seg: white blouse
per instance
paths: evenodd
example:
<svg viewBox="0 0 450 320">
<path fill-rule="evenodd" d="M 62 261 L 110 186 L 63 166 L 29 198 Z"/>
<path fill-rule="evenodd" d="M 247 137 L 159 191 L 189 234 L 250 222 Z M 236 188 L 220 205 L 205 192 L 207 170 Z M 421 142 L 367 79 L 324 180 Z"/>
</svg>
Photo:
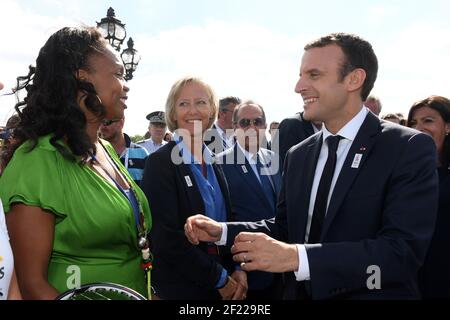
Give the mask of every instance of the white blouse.
<svg viewBox="0 0 450 320">
<path fill-rule="evenodd" d="M 0 200 L 0 300 L 6 300 L 8 296 L 8 293 L 14 265 L 13 260 L 13 256 L 9 240 L 5 219 L 5 216 L 2 204 Z"/>
</svg>

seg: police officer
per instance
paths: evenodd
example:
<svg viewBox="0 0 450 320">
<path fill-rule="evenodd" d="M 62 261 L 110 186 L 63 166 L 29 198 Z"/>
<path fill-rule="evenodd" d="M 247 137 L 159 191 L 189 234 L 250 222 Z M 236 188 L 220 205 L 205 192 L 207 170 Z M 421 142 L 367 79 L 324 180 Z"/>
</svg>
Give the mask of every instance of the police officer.
<svg viewBox="0 0 450 320">
<path fill-rule="evenodd" d="M 139 141 L 138 144 L 144 147 L 148 152 L 150 154 L 154 152 L 167 143 L 167 142 L 163 140 L 167 128 L 165 120 L 165 113 L 162 111 L 157 111 L 149 114 L 145 117 L 150 121 L 149 126 L 150 138 L 142 141 Z"/>
</svg>

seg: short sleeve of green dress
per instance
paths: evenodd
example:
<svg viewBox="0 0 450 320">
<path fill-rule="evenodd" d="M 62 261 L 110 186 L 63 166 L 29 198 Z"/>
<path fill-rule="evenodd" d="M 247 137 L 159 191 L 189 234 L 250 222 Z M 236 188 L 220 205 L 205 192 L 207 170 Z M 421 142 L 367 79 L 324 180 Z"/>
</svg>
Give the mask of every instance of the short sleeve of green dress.
<svg viewBox="0 0 450 320">
<path fill-rule="evenodd" d="M 107 282 L 121 284 L 146 295 L 146 286 L 144 272 L 140 267 L 141 261 L 141 254 L 137 244 L 137 233 L 134 215 L 129 201 L 118 189 L 96 174 L 90 167 L 66 159 L 49 143 L 50 135 L 39 139 L 37 146 L 30 152 L 28 142 L 19 147 L 0 178 L 0 196 L 6 213 L 10 211 L 10 205 L 17 202 L 42 208 L 56 215 L 56 221 L 53 248 L 48 270 L 48 280 L 58 291 L 63 292 L 80 285 L 96 282 Z M 147 228 L 151 227 L 150 209 L 146 197 L 137 185 L 132 182 L 143 209 Z M 128 177 L 129 181 L 133 181 L 121 164 L 112 147 L 104 142 L 107 150 L 124 175 Z"/>
</svg>

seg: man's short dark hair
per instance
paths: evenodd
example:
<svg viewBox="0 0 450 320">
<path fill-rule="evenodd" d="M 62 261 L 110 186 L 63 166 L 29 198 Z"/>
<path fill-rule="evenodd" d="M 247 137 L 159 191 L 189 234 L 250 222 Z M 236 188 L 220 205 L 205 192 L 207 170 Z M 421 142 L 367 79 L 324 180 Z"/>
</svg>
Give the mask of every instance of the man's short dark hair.
<svg viewBox="0 0 450 320">
<path fill-rule="evenodd" d="M 378 68 L 378 61 L 371 44 L 367 41 L 355 35 L 343 33 L 334 33 L 320 38 L 306 45 L 304 49 L 308 50 L 312 48 L 320 48 L 334 44 L 341 48 L 346 58 L 342 65 L 340 70 L 341 80 L 352 71 L 358 68 L 364 69 L 367 75 L 362 88 L 361 95 L 362 101 L 365 101 L 373 88 L 377 76 Z"/>
<path fill-rule="evenodd" d="M 238 105 L 241 103 L 241 99 L 237 97 L 231 96 L 230 96 L 219 100 L 219 110 L 223 112 L 223 111 L 227 110 L 226 108 L 229 104 L 233 104 Z"/>
</svg>

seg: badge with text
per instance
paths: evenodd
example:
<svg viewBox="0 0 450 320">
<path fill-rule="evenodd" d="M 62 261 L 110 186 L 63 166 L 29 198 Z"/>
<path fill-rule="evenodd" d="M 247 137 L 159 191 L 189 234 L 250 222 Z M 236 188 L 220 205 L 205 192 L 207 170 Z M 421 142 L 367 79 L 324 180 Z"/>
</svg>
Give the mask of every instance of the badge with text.
<svg viewBox="0 0 450 320">
<path fill-rule="evenodd" d="M 244 165 L 242 165 L 242 170 L 244 173 L 248 173 L 247 167 Z"/>
<path fill-rule="evenodd" d="M 361 160 L 363 155 L 361 154 L 355 154 L 355 155 L 351 168 L 357 168 L 355 169 L 359 168 Z"/>
<path fill-rule="evenodd" d="M 189 176 L 185 176 L 185 180 L 187 184 L 188 187 L 192 187 L 193 185 L 193 184 Z"/>
</svg>

